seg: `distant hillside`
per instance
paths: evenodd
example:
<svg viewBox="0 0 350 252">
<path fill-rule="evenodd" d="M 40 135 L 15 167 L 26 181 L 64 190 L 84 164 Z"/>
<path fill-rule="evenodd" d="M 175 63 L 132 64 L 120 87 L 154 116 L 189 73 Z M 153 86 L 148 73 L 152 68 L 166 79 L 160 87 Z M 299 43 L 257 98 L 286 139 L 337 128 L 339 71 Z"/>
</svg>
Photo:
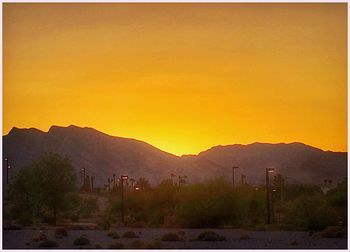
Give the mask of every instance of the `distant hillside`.
<svg viewBox="0 0 350 252">
<path fill-rule="evenodd" d="M 283 144 L 268 144 L 256 143 L 248 145 L 234 145 L 214 147 L 197 155 L 188 155 L 179 157 L 160 150 L 144 142 L 134 139 L 110 136 L 91 128 L 82 128 L 74 126 L 64 127 L 52 126 L 47 133 L 36 129 L 23 129 L 13 128 L 3 139 L 3 156 L 8 157 L 14 171 L 18 171 L 45 152 L 56 152 L 71 159 L 78 175 L 81 168 L 85 167 L 88 175 L 96 176 L 96 186 L 102 186 L 113 173 L 118 175 L 125 174 L 135 178 L 145 177 L 153 183 L 157 183 L 166 178 L 170 178 L 171 173 L 188 176 L 188 182 L 195 182 L 207 180 L 214 177 L 221 176 L 231 179 L 231 165 L 240 166 L 237 170 L 237 182 L 241 173 L 245 173 L 248 182 L 259 183 L 264 180 L 264 168 L 269 167 L 275 167 L 277 171 L 300 182 L 319 184 L 326 178 L 336 181 L 347 175 L 347 153 L 326 152 L 316 148 L 299 143 Z M 2 176 L 6 179 L 6 168 Z"/>
<path fill-rule="evenodd" d="M 291 143 L 287 144 L 283 143 L 276 144 L 260 143 L 254 143 L 247 145 L 239 145 L 217 146 L 200 153 L 198 156 L 212 161 L 225 167 L 234 165 L 241 167 L 236 170 L 238 177 L 242 173 L 256 181 L 263 181 L 265 168 L 270 167 L 274 167 L 277 172 L 289 177 L 294 180 L 306 183 L 319 184 L 326 178 L 335 181 L 347 176 L 347 152 L 337 152 L 325 151 L 300 143 Z M 226 173 L 218 171 L 216 176 L 225 175 Z"/>
</svg>

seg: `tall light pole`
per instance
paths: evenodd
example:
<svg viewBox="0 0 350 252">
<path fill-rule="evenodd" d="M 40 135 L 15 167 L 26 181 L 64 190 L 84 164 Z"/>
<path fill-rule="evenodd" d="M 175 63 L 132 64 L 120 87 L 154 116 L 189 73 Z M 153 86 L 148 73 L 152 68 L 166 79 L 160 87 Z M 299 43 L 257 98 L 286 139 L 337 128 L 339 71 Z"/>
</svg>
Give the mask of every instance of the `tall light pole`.
<svg viewBox="0 0 350 252">
<path fill-rule="evenodd" d="M 128 179 L 128 175 L 123 175 L 120 177 L 121 183 L 121 213 L 122 223 L 125 224 L 124 219 L 124 181 L 127 181 Z"/>
<path fill-rule="evenodd" d="M 7 180 L 6 180 L 8 185 L 9 182 L 9 170 L 10 168 L 9 163 L 9 159 L 6 157 L 5 156 L 6 168 Z"/>
<path fill-rule="evenodd" d="M 245 184 L 245 180 L 246 176 L 243 174 L 241 174 L 241 184 L 244 185 Z"/>
<path fill-rule="evenodd" d="M 270 195 L 269 178 L 269 173 L 274 171 L 274 168 L 266 168 L 266 197 L 267 213 L 267 224 L 270 224 L 271 222 L 271 218 L 270 201 Z"/>
<path fill-rule="evenodd" d="M 117 190 L 116 189 L 116 174 L 113 174 L 113 191 Z"/>
<path fill-rule="evenodd" d="M 86 169 L 85 168 L 81 168 L 81 174 L 83 181 L 83 187 L 85 187 L 85 183 L 86 183 L 85 179 Z"/>
<path fill-rule="evenodd" d="M 235 182 L 235 169 L 240 168 L 237 166 L 233 166 L 232 169 L 232 184 L 234 188 Z"/>
</svg>

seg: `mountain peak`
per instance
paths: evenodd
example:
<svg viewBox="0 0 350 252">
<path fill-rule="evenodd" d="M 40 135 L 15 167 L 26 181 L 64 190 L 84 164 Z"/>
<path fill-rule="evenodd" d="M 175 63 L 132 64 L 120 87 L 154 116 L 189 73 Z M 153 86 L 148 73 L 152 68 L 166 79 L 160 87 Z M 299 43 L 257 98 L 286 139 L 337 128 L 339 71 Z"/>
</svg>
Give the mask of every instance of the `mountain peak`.
<svg viewBox="0 0 350 252">
<path fill-rule="evenodd" d="M 59 130 L 70 129 L 70 130 L 83 129 L 82 127 L 76 126 L 75 125 L 63 126 L 52 125 L 49 129 L 48 132 L 51 132 Z"/>
<path fill-rule="evenodd" d="M 31 134 L 40 133 L 44 133 L 44 132 L 38 129 L 34 128 L 20 128 L 14 127 L 9 131 L 8 135 L 11 135 L 24 133 Z"/>
</svg>

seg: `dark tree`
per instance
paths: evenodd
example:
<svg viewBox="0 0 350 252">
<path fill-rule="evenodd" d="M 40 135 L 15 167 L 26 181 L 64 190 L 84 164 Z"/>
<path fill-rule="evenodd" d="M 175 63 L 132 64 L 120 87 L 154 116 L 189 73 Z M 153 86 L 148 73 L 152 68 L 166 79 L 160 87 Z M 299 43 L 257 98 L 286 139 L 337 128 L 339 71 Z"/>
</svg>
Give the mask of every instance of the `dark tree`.
<svg viewBox="0 0 350 252">
<path fill-rule="evenodd" d="M 137 180 L 139 181 L 137 181 L 135 186 L 140 188 L 142 190 L 147 190 L 151 188 L 151 186 L 149 182 L 146 178 L 142 177 Z"/>
<path fill-rule="evenodd" d="M 20 210 L 25 211 L 28 219 L 37 217 L 43 212 L 47 212 L 52 216 L 52 221 L 56 226 L 58 214 L 67 211 L 72 205 L 72 197 L 77 190 L 76 183 L 76 177 L 72 166 L 70 162 L 67 158 L 63 158 L 57 154 L 47 154 L 21 170 L 9 189 L 9 198 L 14 210 Z"/>
</svg>

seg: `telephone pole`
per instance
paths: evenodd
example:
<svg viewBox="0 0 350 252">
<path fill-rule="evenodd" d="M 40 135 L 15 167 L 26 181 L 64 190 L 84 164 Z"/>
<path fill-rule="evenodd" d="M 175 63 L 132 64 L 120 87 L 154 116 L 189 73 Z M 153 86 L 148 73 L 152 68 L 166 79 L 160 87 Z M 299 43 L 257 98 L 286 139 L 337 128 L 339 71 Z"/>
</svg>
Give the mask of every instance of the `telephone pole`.
<svg viewBox="0 0 350 252">
<path fill-rule="evenodd" d="M 245 180 L 246 176 L 243 174 L 241 174 L 241 184 L 244 185 L 245 184 Z"/>
<path fill-rule="evenodd" d="M 7 181 L 6 179 L 8 185 L 9 182 L 9 171 L 10 167 L 9 164 L 9 160 L 6 156 L 5 158 L 6 164 L 6 169 Z"/>
<path fill-rule="evenodd" d="M 233 188 L 235 185 L 235 169 L 240 168 L 237 166 L 233 166 L 232 169 L 232 182 Z"/>
<path fill-rule="evenodd" d="M 128 179 L 128 175 L 123 175 L 120 177 L 121 183 L 121 214 L 122 222 L 125 226 L 124 215 L 124 181 L 127 181 Z"/>
<path fill-rule="evenodd" d="M 274 171 L 274 168 L 266 168 L 266 198 L 267 214 L 267 224 L 270 224 L 271 222 L 271 217 L 270 200 L 270 194 L 269 177 L 269 173 Z"/>
</svg>

